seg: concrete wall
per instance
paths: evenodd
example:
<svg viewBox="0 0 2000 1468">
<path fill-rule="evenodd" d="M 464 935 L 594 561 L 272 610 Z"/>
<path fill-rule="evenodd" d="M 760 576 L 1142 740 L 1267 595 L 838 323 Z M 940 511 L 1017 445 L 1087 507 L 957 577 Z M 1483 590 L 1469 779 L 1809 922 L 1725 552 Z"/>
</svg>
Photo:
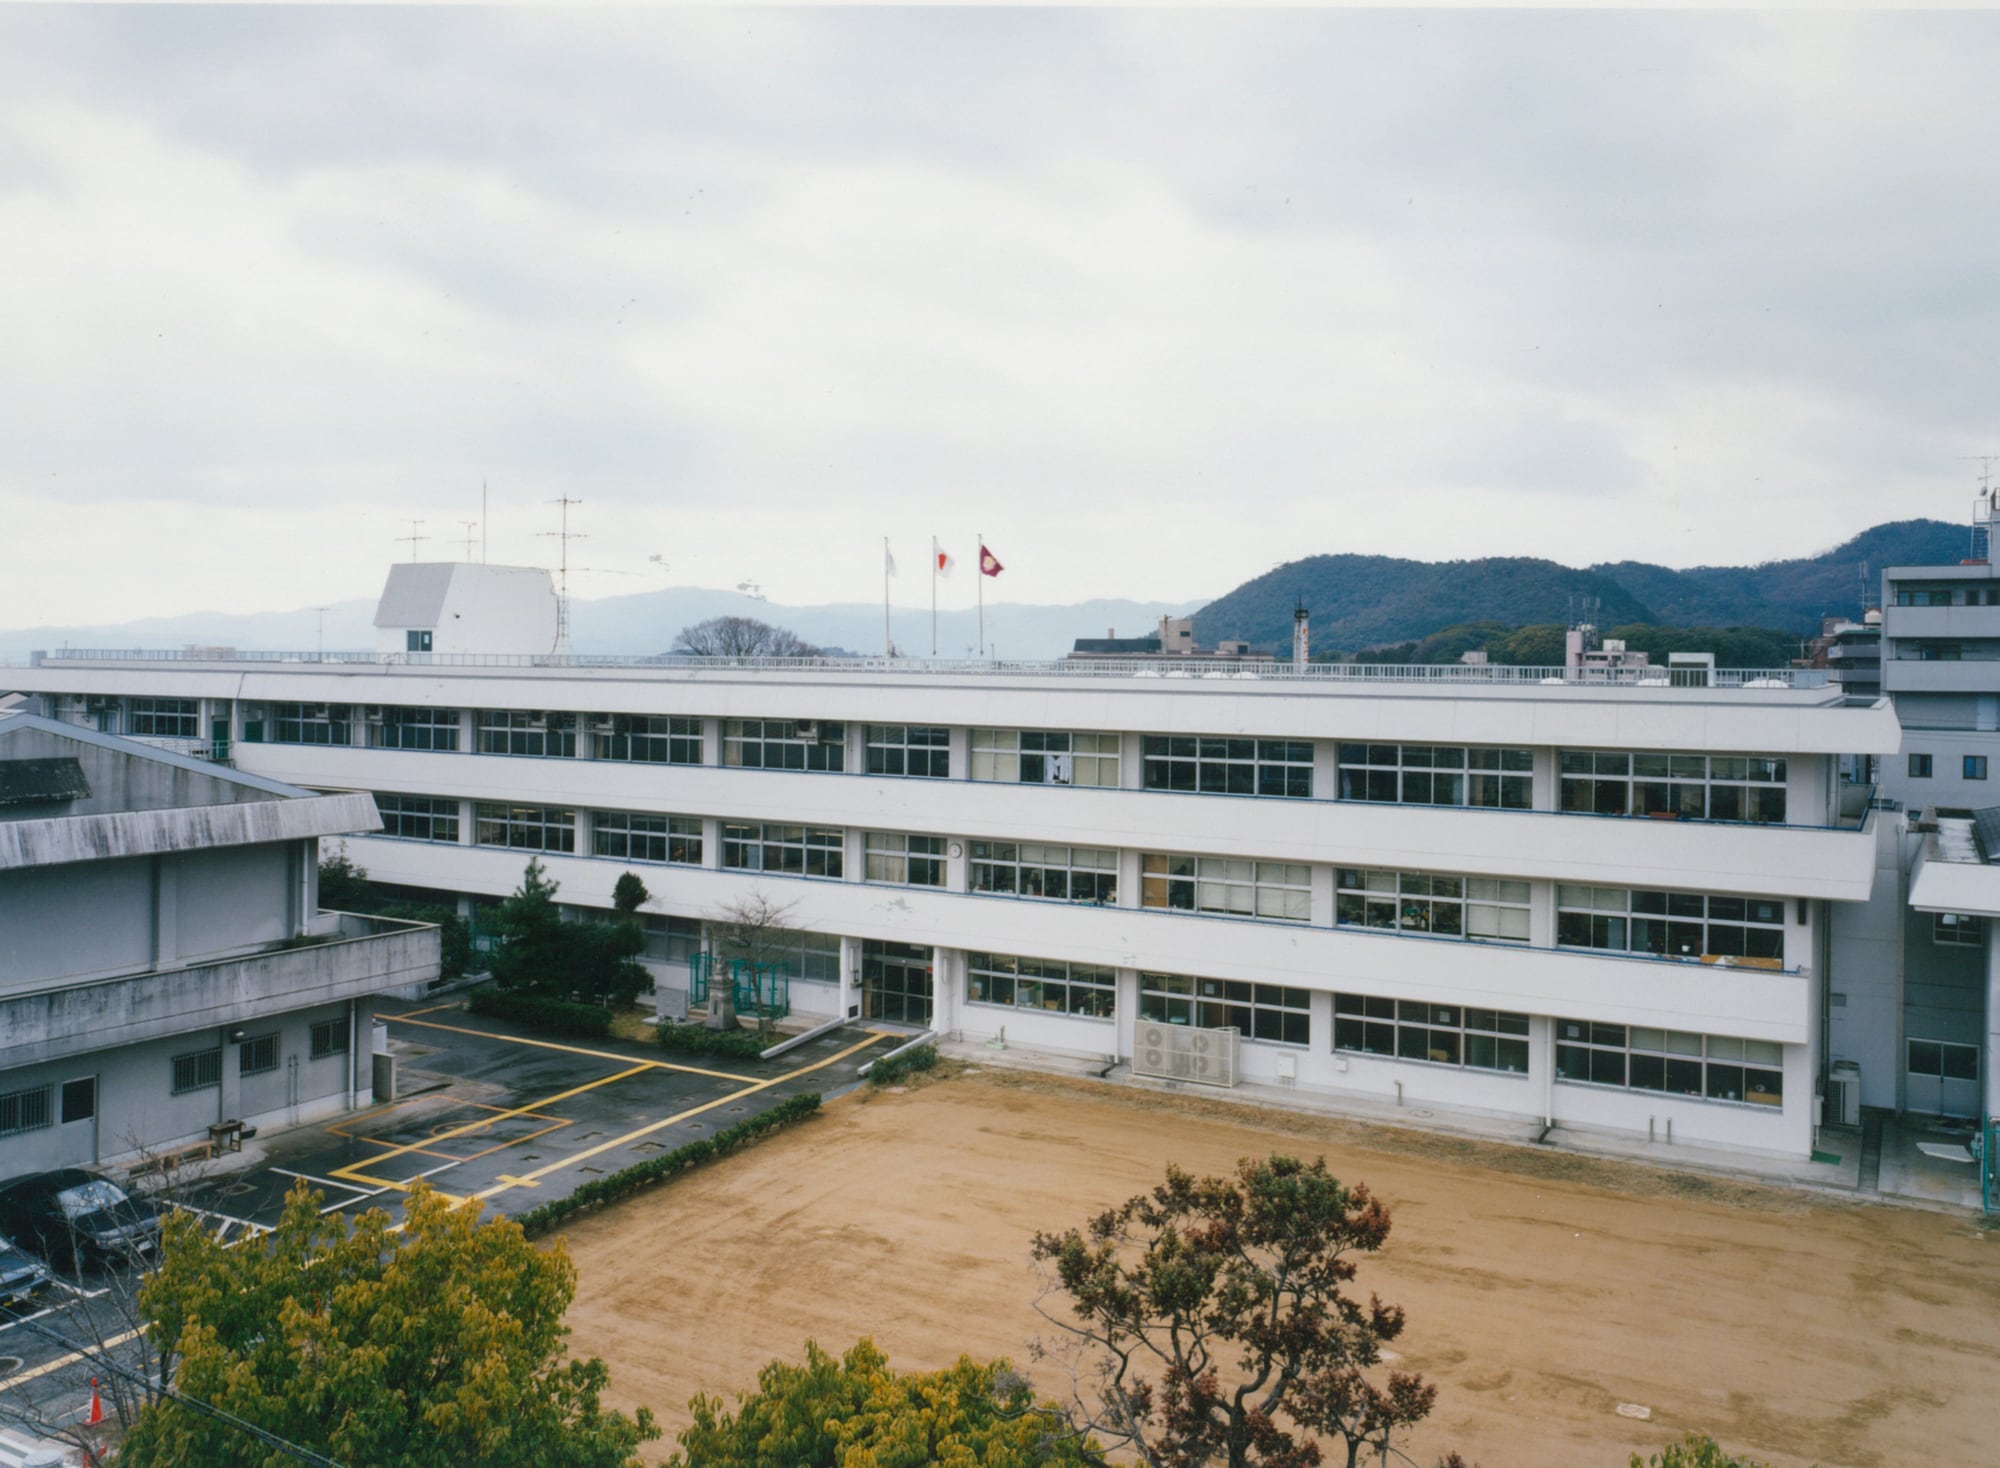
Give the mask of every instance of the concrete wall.
<svg viewBox="0 0 2000 1468">
<path fill-rule="evenodd" d="M 360 1029 L 347 1054 L 311 1059 L 310 1030 L 314 1021 L 334 1020 L 346 1031 L 350 1007 L 342 1002 L 279 1013 L 243 1027 L 247 1035 L 277 1034 L 278 1068 L 269 1074 L 242 1076 L 240 1048 L 229 1039 L 238 1027 L 208 1027 L 168 1037 L 0 1071 L 0 1093 L 51 1085 L 53 1126 L 0 1138 L 0 1177 L 64 1166 L 106 1163 L 203 1139 L 210 1124 L 236 1118 L 266 1129 L 314 1120 L 361 1103 L 353 1098 L 354 1052 L 360 1050 L 362 1090 L 366 1090 L 369 1011 L 366 1000 L 357 1006 Z M 221 1047 L 221 1086 L 174 1096 L 172 1087 L 174 1056 Z M 96 1078 L 96 1116 L 65 1125 L 61 1108 L 64 1083 Z"/>
<path fill-rule="evenodd" d="M 1896 1106 L 1902 1072 L 1902 982 L 1904 911 L 1902 852 L 1909 842 L 1904 816 L 1882 811 L 1875 846 L 1875 886 L 1867 902 L 1833 903 L 1827 999 L 1828 1060 L 1854 1060 L 1861 1068 L 1861 1103 L 1865 1106 Z"/>
<path fill-rule="evenodd" d="M 275 794 L 219 776 L 185 769 L 175 765 L 38 729 L 26 728 L 11 732 L 5 744 L 6 758 L 76 757 L 92 794 L 87 798 L 62 804 L 60 809 L 40 812 L 69 817 L 278 799 Z"/>
</svg>

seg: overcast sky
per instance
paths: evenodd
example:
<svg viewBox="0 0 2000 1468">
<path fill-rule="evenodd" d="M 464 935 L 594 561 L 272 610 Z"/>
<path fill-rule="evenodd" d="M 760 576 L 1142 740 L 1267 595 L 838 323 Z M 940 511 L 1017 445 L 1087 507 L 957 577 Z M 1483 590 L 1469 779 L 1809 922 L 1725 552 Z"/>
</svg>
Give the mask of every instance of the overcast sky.
<svg viewBox="0 0 2000 1468">
<path fill-rule="evenodd" d="M 374 593 L 418 517 L 425 559 L 459 555 L 487 482 L 491 561 L 554 564 L 557 495 L 573 496 L 579 595 L 756 579 L 777 602 L 879 599 L 884 534 L 903 563 L 896 599 L 923 603 L 930 534 L 969 561 L 978 529 L 1006 563 L 1000 600 L 1214 596 L 1288 558 L 1325 551 L 1729 564 L 1814 552 L 1884 519 L 1968 514 L 1982 452 L 2000 450 L 2000 15 L 860 10 L 0 9 L 0 626 L 301 606 Z"/>
</svg>

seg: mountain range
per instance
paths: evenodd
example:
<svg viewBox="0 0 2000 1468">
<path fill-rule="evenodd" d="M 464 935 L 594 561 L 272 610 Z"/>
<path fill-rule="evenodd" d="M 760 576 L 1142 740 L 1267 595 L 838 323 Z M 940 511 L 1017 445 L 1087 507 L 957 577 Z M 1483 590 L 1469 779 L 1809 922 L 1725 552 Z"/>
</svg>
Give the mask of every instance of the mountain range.
<svg viewBox="0 0 2000 1468">
<path fill-rule="evenodd" d="M 1063 605 L 995 604 L 986 607 L 985 636 L 989 652 L 1011 658 L 1060 657 L 1078 637 L 1147 635 L 1161 615 L 1184 615 L 1193 606 L 1197 639 L 1205 646 L 1229 637 L 1278 651 L 1289 647 L 1294 606 L 1302 602 L 1311 614 L 1313 649 L 1354 651 L 1417 639 L 1462 623 L 1561 624 L 1587 616 L 1599 625 L 1758 626 L 1799 634 L 1815 631 L 1825 613 L 1860 616 L 1865 566 L 1871 601 L 1886 566 L 1955 563 L 1969 550 L 1967 527 L 1926 518 L 1884 523 L 1816 556 L 1748 565 L 1681 569 L 1632 560 L 1575 568 L 1542 559 L 1503 556 L 1441 563 L 1340 553 L 1294 560 L 1207 603 L 1098 600 Z M 743 615 L 777 623 L 822 646 L 876 654 L 883 645 L 882 608 L 871 604 L 780 605 L 733 591 L 673 588 L 572 602 L 572 644 L 577 652 L 643 656 L 666 651 L 681 628 L 717 615 Z M 375 645 L 372 597 L 311 608 L 251 615 L 199 613 L 105 625 L 46 626 L 0 631 L 0 661 L 22 661 L 35 648 L 176 648 L 191 644 L 232 646 L 248 650 L 367 649 Z M 939 612 L 936 650 L 942 656 L 970 656 L 979 641 L 975 611 Z M 897 607 L 890 628 L 901 651 L 924 656 L 932 650 L 929 608 Z"/>
<path fill-rule="evenodd" d="M 1817 632 L 1822 615 L 1841 614 L 1856 618 L 1879 596 L 1880 574 L 1886 566 L 1955 563 L 1969 552 L 1968 528 L 1926 518 L 1881 524 L 1815 556 L 1747 565 L 1676 569 L 1634 560 L 1574 568 L 1546 560 L 1508 556 L 1438 563 L 1362 555 L 1318 555 L 1291 562 L 1243 584 L 1195 614 L 1196 638 L 1203 646 L 1230 637 L 1275 650 L 1289 647 L 1294 607 L 1302 603 L 1310 612 L 1313 649 L 1353 651 L 1416 639 L 1461 623 L 1487 621 L 1516 626 L 1590 620 L 1603 627 L 1645 623 L 1673 626 L 1761 626 L 1794 633 Z"/>
</svg>

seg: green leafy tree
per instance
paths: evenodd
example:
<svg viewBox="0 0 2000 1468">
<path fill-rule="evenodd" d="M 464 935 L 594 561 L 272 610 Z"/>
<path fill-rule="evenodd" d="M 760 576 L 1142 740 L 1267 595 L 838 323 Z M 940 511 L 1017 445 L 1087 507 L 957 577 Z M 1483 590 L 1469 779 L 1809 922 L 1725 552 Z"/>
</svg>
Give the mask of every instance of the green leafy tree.
<svg viewBox="0 0 2000 1468">
<path fill-rule="evenodd" d="M 323 857 L 319 865 L 319 906 L 324 910 L 363 913 L 372 912 L 375 899 L 366 869 L 356 864 L 348 854 L 344 842 L 334 846 L 331 854 Z"/>
<path fill-rule="evenodd" d="M 1049 1354 L 1066 1357 L 1076 1377 L 1076 1422 L 1151 1468 L 1223 1463 L 1237 1468 L 1304 1468 L 1324 1461 L 1323 1444 L 1351 1467 L 1391 1451 L 1395 1436 L 1430 1413 L 1437 1390 L 1415 1375 L 1389 1370 L 1379 1384 L 1368 1375 L 1404 1328 L 1403 1311 L 1372 1297 L 1364 1304 L 1347 1293 L 1359 1256 L 1377 1251 L 1389 1234 L 1389 1212 L 1362 1186 L 1345 1187 L 1318 1162 L 1273 1155 L 1267 1160 L 1245 1158 L 1232 1176 L 1200 1178 L 1170 1166 L 1164 1183 L 1061 1234 L 1037 1234 L 1031 1253 L 1052 1275 L 1051 1291 L 1037 1307 L 1063 1334 Z"/>
<path fill-rule="evenodd" d="M 1689 1431 L 1681 1443 L 1669 1445 L 1661 1451 L 1644 1460 L 1636 1453 L 1630 1455 L 1629 1468 L 1767 1468 L 1764 1464 L 1748 1458 L 1741 1458 L 1728 1453 L 1711 1438 L 1701 1433 Z"/>
<path fill-rule="evenodd" d="M 965 1356 L 947 1370 L 923 1373 L 894 1372 L 872 1341 L 864 1338 L 837 1360 L 809 1341 L 805 1363 L 772 1362 L 759 1373 L 759 1390 L 742 1398 L 733 1414 L 717 1399 L 698 1395 L 690 1405 L 695 1423 L 679 1435 L 680 1454 L 669 1460 L 670 1468 L 982 1468 L 1079 1467 L 1103 1463 L 1095 1444 L 1077 1436 L 1054 1405 L 1036 1402 L 1027 1384 L 999 1361 L 982 1365 Z"/>
<path fill-rule="evenodd" d="M 343 842 L 319 864 L 319 905 L 322 909 L 377 916 L 395 920 L 430 923 L 441 929 L 441 979 L 453 980 L 468 972 L 471 956 L 470 928 L 454 909 L 442 905 L 391 900 L 369 880 L 367 871 L 350 859 Z"/>
<path fill-rule="evenodd" d="M 639 910 L 652 896 L 641 878 L 633 872 L 626 871 L 618 878 L 613 890 L 613 905 L 619 921 L 636 925 Z"/>
<path fill-rule="evenodd" d="M 602 1361 L 568 1359 L 564 1320 L 577 1277 L 561 1243 L 538 1250 L 509 1219 L 479 1220 L 477 1207 L 453 1203 L 419 1183 L 407 1198 L 405 1224 L 396 1230 L 385 1211 L 371 1210 L 355 1220 L 321 1212 L 322 1195 L 302 1183 L 289 1195 L 275 1231 L 233 1247 L 218 1243 L 191 1212 L 171 1215 L 165 1226 L 161 1266 L 140 1291 L 149 1334 L 162 1347 L 163 1377 L 179 1392 L 344 1464 L 383 1468 L 624 1468 L 637 1463 L 636 1446 L 659 1435 L 646 1410 L 631 1419 L 600 1406 L 609 1371 Z M 289 1461 L 232 1426 L 163 1399 L 143 1407 L 118 1456 L 122 1468 L 258 1468 Z"/>
<path fill-rule="evenodd" d="M 499 940 L 491 962 L 493 977 L 504 990 L 561 998 L 579 994 L 597 1003 L 628 1004 L 646 984 L 646 974 L 636 960 L 645 943 L 637 923 L 565 922 L 554 900 L 561 884 L 548 880 L 540 860 L 530 858 L 520 887 L 502 904 L 495 922 Z"/>
</svg>

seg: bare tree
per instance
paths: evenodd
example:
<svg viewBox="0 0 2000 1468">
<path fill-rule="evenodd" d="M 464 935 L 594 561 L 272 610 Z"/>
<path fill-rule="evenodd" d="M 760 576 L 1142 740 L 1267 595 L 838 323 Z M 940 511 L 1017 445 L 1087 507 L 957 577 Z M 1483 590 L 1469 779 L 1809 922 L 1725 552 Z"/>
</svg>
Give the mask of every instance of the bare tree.
<svg viewBox="0 0 2000 1468">
<path fill-rule="evenodd" d="M 683 628 L 677 636 L 671 650 L 676 653 L 707 657 L 818 657 L 823 651 L 791 631 L 751 618 L 736 616 L 720 616 Z"/>
<path fill-rule="evenodd" d="M 720 959 L 737 960 L 760 969 L 783 962 L 797 946 L 798 931 L 791 921 L 798 903 L 778 901 L 760 888 L 714 908 L 706 916 Z M 733 998 L 727 982 L 711 984 L 710 1028 L 734 1027 Z M 727 1022 L 718 1022 L 717 993 L 725 995 L 721 1003 L 731 1011 Z M 768 1018 L 759 1015 L 759 1030 L 769 1030 Z"/>
</svg>

